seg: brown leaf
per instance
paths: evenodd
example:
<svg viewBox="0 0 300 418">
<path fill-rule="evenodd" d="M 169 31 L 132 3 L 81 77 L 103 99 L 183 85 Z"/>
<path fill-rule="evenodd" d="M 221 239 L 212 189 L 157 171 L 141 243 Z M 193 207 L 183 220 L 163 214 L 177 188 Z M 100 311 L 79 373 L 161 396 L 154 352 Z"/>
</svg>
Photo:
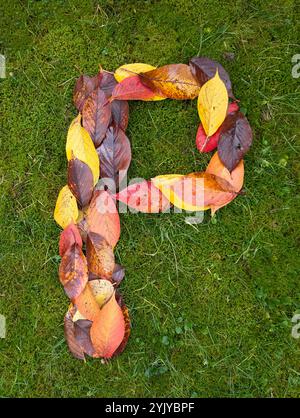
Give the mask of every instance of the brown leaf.
<svg viewBox="0 0 300 418">
<path fill-rule="evenodd" d="M 94 357 L 111 358 L 116 350 L 122 342 L 125 334 L 125 322 L 122 310 L 115 298 L 114 294 L 109 301 L 104 305 L 99 314 L 93 323 L 90 333 L 93 346 L 95 350 L 95 354 Z"/>
<path fill-rule="evenodd" d="M 73 317 L 76 311 L 76 308 L 71 305 L 71 306 L 68 310 L 64 318 L 64 328 L 65 338 L 67 342 L 70 351 L 74 357 L 81 360 L 85 360 L 84 352 L 82 347 L 81 345 L 77 340 L 75 334 L 75 325 L 73 321 Z"/>
<path fill-rule="evenodd" d="M 62 258 L 63 256 L 68 249 L 74 244 L 78 244 L 81 249 L 82 247 L 82 240 L 78 229 L 76 225 L 72 223 L 69 226 L 64 229 L 60 235 L 59 248 L 59 253 Z"/>
<path fill-rule="evenodd" d="M 66 252 L 62 258 L 59 269 L 59 278 L 61 282 L 68 297 L 72 300 L 79 296 L 85 287 L 88 281 L 88 274 L 86 258 L 85 257 L 80 246 L 75 243 Z"/>
<path fill-rule="evenodd" d="M 197 97 L 200 91 L 200 87 L 197 80 L 194 78 L 188 65 L 184 64 L 169 64 L 141 74 L 139 76 L 143 84 L 150 88 L 154 92 L 156 93 L 172 99 L 193 99 Z"/>
<path fill-rule="evenodd" d="M 104 92 L 98 87 L 90 94 L 85 103 L 82 110 L 83 126 L 89 133 L 92 139 L 95 147 L 101 146 L 100 145 L 105 136 L 105 134 L 111 119 L 111 105 L 108 101 L 106 96 Z"/>
<path fill-rule="evenodd" d="M 81 75 L 77 80 L 74 89 L 73 96 L 73 100 L 75 105 L 79 112 L 82 112 L 83 107 L 86 100 L 92 92 L 99 84 L 102 77 L 101 73 L 100 73 L 93 77 L 90 77 L 86 75 Z"/>
<path fill-rule="evenodd" d="M 114 268 L 115 263 L 113 249 L 102 236 L 98 234 L 93 232 L 89 232 L 87 236 L 86 251 L 88 267 L 89 271 L 94 274 L 101 278 L 106 279 L 111 279 Z"/>
<path fill-rule="evenodd" d="M 120 221 L 118 212 L 116 207 L 114 201 L 108 192 L 103 190 L 95 191 L 91 202 L 88 209 L 86 217 L 86 228 L 88 232 L 94 232 L 100 235 L 114 248 L 117 243 L 120 236 Z"/>
<path fill-rule="evenodd" d="M 252 143 L 252 131 L 249 123 L 246 117 L 240 112 L 229 114 L 226 118 L 221 128 L 220 137 L 218 144 L 218 153 L 219 157 L 227 169 L 231 172 L 238 164 L 249 149 Z"/>
<path fill-rule="evenodd" d="M 168 199 L 163 195 L 159 189 L 155 187 L 151 181 L 142 180 L 142 182 L 133 184 L 124 189 L 116 195 L 116 199 L 124 203 L 130 207 L 138 211 L 146 213 L 153 213 L 164 212 L 170 208 L 170 203 Z"/>
<path fill-rule="evenodd" d="M 124 132 L 127 128 L 128 124 L 129 112 L 129 106 L 127 101 L 123 100 L 113 100 L 111 103 L 112 119 L 112 123 L 113 121 L 117 127 L 121 128 Z"/>
<path fill-rule="evenodd" d="M 104 139 L 100 147 L 97 148 L 97 152 L 100 160 L 100 174 L 101 178 L 109 178 L 114 180 L 115 184 L 115 188 L 118 188 L 120 183 L 126 174 L 131 161 L 131 149 L 130 142 L 123 130 L 112 124 L 107 131 Z"/>
<path fill-rule="evenodd" d="M 90 201 L 92 196 L 94 185 L 94 180 L 92 171 L 88 165 L 77 158 L 74 158 L 68 161 L 68 185 L 73 194 L 76 198 L 81 208 L 86 207 Z"/>
<path fill-rule="evenodd" d="M 201 87 L 209 80 L 215 76 L 217 68 L 221 79 L 224 83 L 226 87 L 228 92 L 228 96 L 233 99 L 235 99 L 232 91 L 232 87 L 229 75 L 228 74 L 221 64 L 217 62 L 206 57 L 193 57 L 189 63 L 190 68 L 193 75 L 198 81 Z"/>
</svg>

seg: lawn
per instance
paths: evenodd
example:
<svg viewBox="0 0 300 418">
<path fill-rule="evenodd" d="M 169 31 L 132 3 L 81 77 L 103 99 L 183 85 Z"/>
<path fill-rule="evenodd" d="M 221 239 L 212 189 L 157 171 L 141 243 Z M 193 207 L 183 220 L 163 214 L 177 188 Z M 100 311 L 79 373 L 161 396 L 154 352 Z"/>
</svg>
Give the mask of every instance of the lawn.
<svg viewBox="0 0 300 418">
<path fill-rule="evenodd" d="M 292 56 L 300 52 L 299 37 L 299 18 L 296 14 L 296 1 L 191 0 L 105 1 L 10 1 L 0 0 L 1 30 L 0 53 L 6 56 L 6 78 L 0 81 L 1 149 L 1 174 L 0 313 L 7 318 L 7 337 L 0 340 L 0 396 L 21 397 L 300 397 L 300 341 L 291 337 L 293 315 L 300 311 L 299 259 L 297 252 L 299 225 L 299 198 L 296 193 L 299 176 L 299 136 L 300 80 L 292 77 Z M 111 72 L 124 63 L 144 62 L 158 66 L 170 63 L 186 63 L 194 55 L 205 55 L 222 63 L 230 74 L 234 89 L 253 128 L 254 144 L 245 159 L 245 194 L 218 212 L 213 220 L 207 212 L 203 223 L 192 226 L 185 223 L 185 214 L 121 214 L 121 238 L 116 250 L 116 259 L 126 267 L 126 277 L 121 286 L 132 320 L 132 333 L 125 352 L 107 365 L 91 358 L 85 363 L 72 358 L 64 341 L 63 316 L 69 304 L 57 276 L 59 261 L 58 250 L 59 228 L 53 220 L 53 211 L 58 191 L 66 182 L 65 140 L 69 124 L 76 113 L 72 100 L 73 83 L 81 73 L 96 74 L 99 64 Z M 200 154 L 195 147 L 195 137 L 199 120 L 195 101 L 166 100 L 161 102 L 131 102 L 128 135 L 131 141 L 133 157 L 128 178 L 149 178 L 166 173 L 185 173 L 204 170 L 211 155 Z M 225 52 L 234 52 L 234 61 L 225 60 Z"/>
</svg>

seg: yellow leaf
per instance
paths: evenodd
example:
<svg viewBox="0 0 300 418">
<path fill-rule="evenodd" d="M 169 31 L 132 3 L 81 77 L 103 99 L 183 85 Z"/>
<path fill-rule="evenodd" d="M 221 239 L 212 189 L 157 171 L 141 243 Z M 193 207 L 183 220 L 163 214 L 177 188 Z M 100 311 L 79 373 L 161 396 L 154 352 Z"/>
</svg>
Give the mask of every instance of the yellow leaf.
<svg viewBox="0 0 300 418">
<path fill-rule="evenodd" d="M 92 140 L 89 134 L 81 125 L 81 114 L 79 114 L 72 122 L 69 129 L 67 137 L 66 148 L 67 159 L 77 158 L 89 166 L 93 174 L 94 181 L 94 185 L 98 182 L 99 176 L 99 158 L 97 152 L 95 148 Z"/>
<path fill-rule="evenodd" d="M 184 187 L 184 183 L 187 176 L 174 174 L 167 175 L 161 175 L 151 179 L 155 187 L 157 187 L 168 200 L 176 207 L 184 210 L 191 211 L 202 211 L 210 208 L 208 207 L 210 206 L 196 205 L 193 203 L 194 198 L 192 189 L 195 189 L 195 184 L 191 181 L 187 181 Z"/>
<path fill-rule="evenodd" d="M 76 199 L 72 193 L 67 185 L 60 190 L 57 200 L 54 212 L 54 219 L 63 229 L 67 227 L 71 222 L 75 223 L 78 217 L 78 209 Z"/>
<path fill-rule="evenodd" d="M 114 74 L 115 78 L 118 82 L 120 82 L 125 79 L 133 76 L 139 74 L 147 72 L 155 69 L 157 68 L 153 66 L 148 64 L 140 63 L 132 63 L 130 64 L 126 64 L 120 67 L 116 70 Z M 155 95 L 148 99 L 144 99 L 144 101 L 157 101 L 166 99 L 166 97 L 161 95 Z"/>
<path fill-rule="evenodd" d="M 123 65 L 116 70 L 114 74 L 115 78 L 118 82 L 120 82 L 124 79 L 132 76 L 138 74 L 146 72 L 154 69 L 157 68 L 153 66 L 148 64 L 140 63 L 130 63 L 132 64 L 127 64 Z"/>
<path fill-rule="evenodd" d="M 206 82 L 202 87 L 199 94 L 198 99 L 198 112 L 204 129 L 207 136 L 213 135 L 222 124 L 226 116 L 228 104 L 228 95 L 226 87 L 224 83 L 220 78 L 217 69 L 215 76 Z"/>
</svg>

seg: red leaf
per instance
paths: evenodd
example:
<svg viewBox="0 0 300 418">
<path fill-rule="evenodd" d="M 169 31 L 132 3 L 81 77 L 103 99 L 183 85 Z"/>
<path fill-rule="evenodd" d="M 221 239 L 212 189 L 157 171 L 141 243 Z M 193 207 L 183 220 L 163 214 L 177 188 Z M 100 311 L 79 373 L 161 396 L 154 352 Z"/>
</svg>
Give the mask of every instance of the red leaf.
<svg viewBox="0 0 300 418">
<path fill-rule="evenodd" d="M 114 201 L 111 196 L 107 191 L 101 190 L 103 191 L 97 190 L 94 195 L 88 209 L 86 219 L 86 227 L 88 232 L 94 232 L 100 235 L 113 247 L 117 244 L 120 236 L 120 221 L 118 212 L 115 205 Z"/>
<path fill-rule="evenodd" d="M 125 335 L 125 322 L 122 310 L 116 300 L 115 295 L 113 295 L 109 301 L 104 305 L 99 314 L 93 323 L 90 333 L 93 346 L 95 350 L 95 354 L 94 357 L 111 358 L 116 350 L 122 342 Z"/>
<path fill-rule="evenodd" d="M 140 183 L 133 184 L 128 187 L 117 194 L 116 195 L 116 199 L 124 203 L 130 207 L 138 211 L 146 213 L 153 213 L 164 212 L 170 208 L 170 204 L 169 200 L 164 197 L 160 190 L 153 185 L 151 181 L 144 180 Z"/>
<path fill-rule="evenodd" d="M 155 96 L 155 93 L 141 82 L 140 78 L 138 75 L 130 77 L 124 79 L 119 83 L 115 87 L 112 94 L 112 99 L 125 100 L 141 100 L 150 99 Z"/>
<path fill-rule="evenodd" d="M 126 174 L 131 161 L 131 148 L 129 140 L 123 131 L 114 125 L 111 125 L 107 131 L 104 139 L 100 147 L 97 148 L 97 152 L 99 156 L 100 164 L 100 178 L 110 178 L 114 180 L 115 184 L 115 188 L 118 188 L 120 183 Z"/>
<path fill-rule="evenodd" d="M 59 253 L 61 257 L 63 257 L 65 253 L 72 245 L 76 243 L 81 249 L 82 247 L 82 240 L 78 229 L 76 225 L 72 224 L 69 224 L 62 232 L 60 236 L 59 247 Z"/>
<path fill-rule="evenodd" d="M 209 152 L 213 150 L 217 147 L 220 135 L 222 125 L 211 137 L 207 137 L 202 124 L 199 124 L 199 126 L 196 137 L 196 146 L 200 153 Z M 230 114 L 238 111 L 239 107 L 236 102 L 231 102 L 228 107 L 227 114 Z"/>
<path fill-rule="evenodd" d="M 90 168 L 87 164 L 76 158 L 69 160 L 68 165 L 68 185 L 73 194 L 76 198 L 81 208 L 86 207 L 91 199 L 93 191 L 94 185 L 94 181 L 93 174 Z"/>
<path fill-rule="evenodd" d="M 80 246 L 75 243 L 66 252 L 62 258 L 59 269 L 59 278 L 61 282 L 68 297 L 72 300 L 80 295 L 85 287 L 88 281 L 88 274 L 86 258 L 85 257 Z"/>
</svg>

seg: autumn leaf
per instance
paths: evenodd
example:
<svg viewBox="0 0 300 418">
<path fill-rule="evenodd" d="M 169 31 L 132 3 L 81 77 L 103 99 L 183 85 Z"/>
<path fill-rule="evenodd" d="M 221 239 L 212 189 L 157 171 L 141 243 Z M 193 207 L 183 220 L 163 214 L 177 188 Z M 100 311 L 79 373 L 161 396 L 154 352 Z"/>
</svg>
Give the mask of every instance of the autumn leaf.
<svg viewBox="0 0 300 418">
<path fill-rule="evenodd" d="M 223 163 L 230 172 L 235 168 L 249 149 L 252 143 L 252 130 L 246 117 L 240 112 L 238 112 L 227 116 L 221 129 L 219 142 L 218 143 L 218 155 Z"/>
<path fill-rule="evenodd" d="M 67 137 L 66 148 L 67 159 L 70 160 L 76 158 L 88 165 L 93 173 L 94 185 L 98 182 L 99 176 L 99 159 L 95 148 L 92 140 L 89 134 L 81 125 L 81 115 L 79 114 L 72 122 L 69 129 Z"/>
<path fill-rule="evenodd" d="M 198 150 L 202 153 L 203 152 L 209 152 L 213 150 L 217 147 L 220 135 L 220 130 L 221 132 L 222 125 L 218 129 L 211 137 L 207 136 L 203 128 L 203 126 L 200 122 L 196 137 L 196 146 Z M 227 115 L 231 113 L 237 112 L 239 109 L 239 107 L 236 102 L 234 102 L 229 104 L 227 112 Z"/>
<path fill-rule="evenodd" d="M 78 215 L 78 209 L 76 199 L 72 193 L 67 185 L 60 190 L 57 200 L 54 212 L 54 218 L 57 223 L 64 229 L 71 223 L 75 223 L 77 219 Z"/>
<path fill-rule="evenodd" d="M 113 295 L 109 301 L 104 305 L 99 314 L 93 323 L 90 331 L 91 339 L 95 352 L 94 357 L 111 358 L 116 350 L 122 342 L 125 335 L 125 322 L 122 310 L 116 300 L 115 295 Z"/>
<path fill-rule="evenodd" d="M 118 212 L 115 205 L 114 201 L 108 192 L 103 190 L 97 190 L 94 194 L 91 202 L 87 211 L 86 220 L 86 228 L 88 232 L 93 232 L 98 234 L 102 236 L 107 242 L 110 245 L 114 248 L 118 241 L 120 236 L 120 221 Z"/>
<path fill-rule="evenodd" d="M 125 331 L 123 339 L 121 343 L 114 353 L 113 352 L 113 357 L 115 357 L 121 354 L 124 350 L 127 344 L 130 335 L 131 329 L 131 324 L 128 309 L 124 302 L 124 301 L 121 295 L 117 292 L 116 293 L 116 300 L 120 307 L 121 307 L 125 323 Z"/>
<path fill-rule="evenodd" d="M 153 66 L 148 64 L 140 63 L 129 63 L 131 64 L 126 64 L 121 66 L 115 71 L 114 76 L 116 80 L 120 83 L 122 81 L 126 78 L 142 73 L 144 73 L 148 71 L 156 69 L 157 68 Z"/>
<path fill-rule="evenodd" d="M 116 287 L 119 286 L 120 283 L 123 279 L 125 275 L 125 268 L 119 264 L 116 263 L 114 267 L 113 273 L 111 279 L 113 283 Z"/>
<path fill-rule="evenodd" d="M 115 263 L 113 249 L 102 236 L 98 234 L 93 232 L 89 232 L 87 236 L 86 251 L 88 267 L 89 271 L 94 274 L 101 278 L 106 279 L 111 279 L 114 268 Z"/>
<path fill-rule="evenodd" d="M 76 198 L 81 208 L 86 207 L 91 199 L 93 192 L 94 183 L 93 174 L 89 166 L 80 160 L 75 158 L 68 161 L 68 185 L 71 191 Z"/>
<path fill-rule="evenodd" d="M 96 148 L 100 145 L 105 136 L 106 132 L 111 119 L 111 104 L 107 99 L 105 94 L 99 87 L 93 91 L 87 99 L 84 105 L 82 112 L 83 126 L 89 134 Z"/>
<path fill-rule="evenodd" d="M 228 74 L 221 64 L 217 62 L 206 57 L 193 57 L 189 63 L 190 68 L 193 75 L 198 81 L 201 87 L 209 80 L 215 76 L 217 69 L 221 79 L 225 85 L 227 89 L 229 98 L 235 99 L 235 98 L 232 92 L 232 85 Z"/>
<path fill-rule="evenodd" d="M 229 194 L 231 196 L 234 192 L 232 186 L 225 180 L 217 176 L 202 172 L 203 173 L 193 173 L 186 175 L 168 175 L 158 176 L 153 179 L 152 180 L 155 186 L 160 189 L 164 196 L 173 204 L 178 208 L 190 211 L 200 211 L 209 209 L 210 205 L 217 205 L 220 198 L 224 196 L 224 192 Z"/>
<path fill-rule="evenodd" d="M 166 199 L 159 189 L 155 187 L 151 181 L 144 180 L 142 182 L 129 185 L 128 187 L 124 189 L 120 192 L 116 194 L 116 199 L 124 203 L 137 211 L 147 213 L 154 213 L 163 212 L 167 211 L 170 207 L 170 203 L 168 199 Z"/>
<path fill-rule="evenodd" d="M 75 313 L 76 309 L 75 307 L 71 305 L 71 306 L 68 310 L 64 318 L 64 332 L 66 341 L 68 345 L 70 351 L 75 358 L 82 360 L 86 359 L 85 358 L 84 352 L 82 347 L 78 341 L 77 340 L 75 334 L 75 325 L 73 321 L 73 317 Z"/>
<path fill-rule="evenodd" d="M 141 73 L 139 76 L 143 84 L 152 90 L 156 94 L 167 97 L 171 99 L 193 99 L 198 96 L 200 89 L 198 81 L 194 78 L 188 65 L 184 64 L 170 64 L 157 68 L 153 70 Z"/>
<path fill-rule="evenodd" d="M 104 279 L 96 279 L 89 281 L 89 282 L 91 289 L 100 308 L 106 303 L 107 303 L 114 293 L 114 287 L 112 283 L 108 280 Z"/>
<path fill-rule="evenodd" d="M 132 77 L 132 76 L 147 72 L 148 71 L 154 70 L 157 68 L 153 66 L 148 64 L 140 63 L 130 63 L 132 64 L 127 64 L 120 67 L 116 70 L 114 75 L 116 79 L 119 83 L 123 81 L 126 78 Z M 155 95 L 149 100 L 164 100 L 166 97 L 162 95 Z"/>
<path fill-rule="evenodd" d="M 217 151 L 210 161 L 208 166 L 206 170 L 207 173 L 215 175 L 224 179 L 231 184 L 233 190 L 237 193 L 242 189 L 244 180 L 244 162 L 245 161 L 241 160 L 234 170 L 230 173 L 228 169 L 224 165 L 220 159 Z M 237 195 L 237 194 L 232 194 L 224 193 L 223 198 L 224 198 L 223 202 L 221 197 L 218 205 L 211 205 L 211 209 L 212 215 L 219 209 L 224 206 L 231 202 Z"/>
<path fill-rule="evenodd" d="M 91 341 L 90 334 L 90 330 L 92 325 L 92 321 L 80 319 L 75 322 L 74 323 L 75 338 L 78 343 L 82 348 L 84 352 L 90 356 L 94 356 L 95 351 Z"/>
<path fill-rule="evenodd" d="M 88 277 L 87 262 L 85 257 L 80 246 L 76 242 L 67 250 L 61 260 L 59 271 L 59 278 L 61 283 L 64 287 L 64 289 L 68 297 L 72 300 L 79 296 L 85 287 L 88 281 Z"/>
<path fill-rule="evenodd" d="M 213 135 L 222 124 L 226 116 L 228 104 L 228 96 L 226 88 L 223 82 L 220 78 L 217 71 L 214 77 L 205 83 L 201 88 L 198 98 L 198 112 L 205 132 L 207 136 Z"/>
<path fill-rule="evenodd" d="M 112 122 L 114 122 L 116 126 L 117 126 L 125 132 L 127 128 L 128 124 L 129 113 L 129 109 L 128 102 L 124 100 L 113 100 L 111 103 L 112 118 Z"/>
<path fill-rule="evenodd" d="M 161 100 L 164 98 L 159 97 L 148 87 L 143 84 L 140 79 L 139 75 L 135 75 L 124 79 L 124 80 L 117 84 L 115 88 L 112 93 L 111 100 L 141 100 L 146 101 Z"/>
<path fill-rule="evenodd" d="M 114 180 L 115 187 L 118 188 L 120 183 L 126 174 L 131 161 L 131 150 L 130 141 L 122 130 L 115 125 L 111 125 L 107 130 L 105 138 L 100 146 L 97 150 L 100 162 L 100 170 L 101 178 L 109 178 Z"/>
<path fill-rule="evenodd" d="M 78 244 L 79 247 L 82 248 L 82 240 L 78 229 L 76 225 L 72 223 L 66 227 L 61 233 L 60 235 L 59 248 L 59 253 L 61 257 L 63 257 L 67 250 L 74 244 Z"/>
<path fill-rule="evenodd" d="M 73 300 L 73 304 L 83 317 L 88 320 L 93 321 L 96 319 L 100 312 L 100 308 L 98 304 L 90 286 L 90 282 L 88 282 L 81 294 L 80 292 L 78 297 Z"/>
<path fill-rule="evenodd" d="M 73 100 L 76 107 L 79 112 L 82 112 L 83 107 L 85 102 L 94 89 L 96 89 L 100 82 L 101 76 L 102 78 L 101 74 L 99 74 L 95 75 L 97 76 L 91 77 L 85 75 L 81 75 L 76 82 L 74 89 L 73 96 Z"/>
</svg>

